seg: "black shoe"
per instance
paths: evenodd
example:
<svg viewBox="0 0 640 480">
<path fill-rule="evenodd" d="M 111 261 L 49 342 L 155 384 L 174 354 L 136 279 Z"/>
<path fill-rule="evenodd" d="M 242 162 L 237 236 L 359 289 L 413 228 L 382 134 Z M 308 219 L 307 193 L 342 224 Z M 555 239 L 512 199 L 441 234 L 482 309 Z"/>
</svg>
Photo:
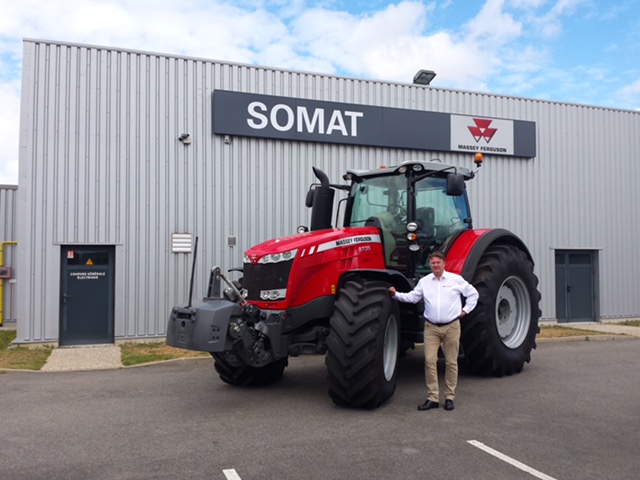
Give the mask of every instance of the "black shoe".
<svg viewBox="0 0 640 480">
<path fill-rule="evenodd" d="M 454 404 L 453 400 L 447 399 L 445 401 L 444 409 L 447 410 L 454 410 L 455 407 Z"/>
<path fill-rule="evenodd" d="M 426 400 L 424 404 L 418 406 L 418 410 L 423 411 L 425 411 L 431 409 L 439 408 L 439 403 L 428 400 Z"/>
</svg>

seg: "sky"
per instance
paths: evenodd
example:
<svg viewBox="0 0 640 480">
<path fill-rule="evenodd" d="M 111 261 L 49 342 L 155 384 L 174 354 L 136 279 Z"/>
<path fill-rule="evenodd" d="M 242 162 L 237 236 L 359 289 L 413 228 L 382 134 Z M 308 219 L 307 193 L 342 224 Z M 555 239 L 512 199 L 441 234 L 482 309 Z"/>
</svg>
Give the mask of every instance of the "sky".
<svg viewBox="0 0 640 480">
<path fill-rule="evenodd" d="M 640 2 L 636 0 L 493 0 L 394 1 L 368 0 L 191 0 L 0 0 L 0 184 L 18 184 L 18 163 L 22 42 L 24 38 L 59 41 L 187 56 L 375 80 L 410 83 L 419 69 L 429 69 L 438 73 L 430 88 L 453 89 L 640 111 Z"/>
</svg>

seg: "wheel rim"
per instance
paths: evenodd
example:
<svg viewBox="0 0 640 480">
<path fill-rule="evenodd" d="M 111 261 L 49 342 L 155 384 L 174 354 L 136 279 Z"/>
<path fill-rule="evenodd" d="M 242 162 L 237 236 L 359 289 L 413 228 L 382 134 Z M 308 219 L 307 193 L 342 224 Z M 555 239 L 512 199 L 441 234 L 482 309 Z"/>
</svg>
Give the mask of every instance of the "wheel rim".
<svg viewBox="0 0 640 480">
<path fill-rule="evenodd" d="M 383 365 L 385 380 L 390 381 L 394 374 L 397 360 L 398 350 L 398 335 L 397 320 L 395 316 L 391 316 L 388 321 L 385 330 L 383 350 Z"/>
<path fill-rule="evenodd" d="M 519 347 L 527 337 L 530 325 L 531 300 L 525 284 L 519 277 L 511 276 L 504 281 L 499 290 L 496 300 L 496 306 L 495 315 L 497 328 L 501 339 L 505 346 L 514 349 Z"/>
</svg>

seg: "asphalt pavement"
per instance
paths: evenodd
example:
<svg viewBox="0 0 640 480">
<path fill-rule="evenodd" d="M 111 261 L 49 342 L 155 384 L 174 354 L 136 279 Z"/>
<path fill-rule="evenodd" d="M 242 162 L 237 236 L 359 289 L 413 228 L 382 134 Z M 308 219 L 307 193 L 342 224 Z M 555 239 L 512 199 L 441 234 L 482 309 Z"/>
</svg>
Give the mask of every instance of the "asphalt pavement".
<svg viewBox="0 0 640 480">
<path fill-rule="evenodd" d="M 618 337 L 603 341 L 541 342 L 520 374 L 496 379 L 460 374 L 455 411 L 435 410 L 420 413 L 416 407 L 426 399 L 422 352 L 416 349 L 401 359 L 395 396 L 377 410 L 365 411 L 334 406 L 327 394 L 325 361 L 322 356 L 292 358 L 281 382 L 265 388 L 236 388 L 219 381 L 210 358 L 177 361 L 136 368 L 51 373 L 7 372 L 0 375 L 0 478 L 10 480 L 156 480 L 160 479 L 221 480 L 410 480 L 415 479 L 446 480 L 568 480 L 637 479 L 640 468 L 640 403 L 639 340 Z"/>
</svg>

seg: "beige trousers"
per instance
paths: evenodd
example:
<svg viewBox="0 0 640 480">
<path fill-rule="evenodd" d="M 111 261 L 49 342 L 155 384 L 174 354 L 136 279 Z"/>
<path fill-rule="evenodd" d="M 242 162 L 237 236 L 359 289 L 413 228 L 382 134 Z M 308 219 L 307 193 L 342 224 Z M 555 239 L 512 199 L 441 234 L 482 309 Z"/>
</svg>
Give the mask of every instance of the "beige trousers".
<svg viewBox="0 0 640 480">
<path fill-rule="evenodd" d="M 445 356 L 446 367 L 445 372 L 445 388 L 444 393 L 445 399 L 454 400 L 458 377 L 458 365 L 457 361 L 459 350 L 461 328 L 459 320 L 444 326 L 434 325 L 425 321 L 424 336 L 425 362 L 425 370 L 426 384 L 428 392 L 428 400 L 435 402 L 439 402 L 439 390 L 437 366 L 439 348 L 441 345 Z"/>
</svg>

